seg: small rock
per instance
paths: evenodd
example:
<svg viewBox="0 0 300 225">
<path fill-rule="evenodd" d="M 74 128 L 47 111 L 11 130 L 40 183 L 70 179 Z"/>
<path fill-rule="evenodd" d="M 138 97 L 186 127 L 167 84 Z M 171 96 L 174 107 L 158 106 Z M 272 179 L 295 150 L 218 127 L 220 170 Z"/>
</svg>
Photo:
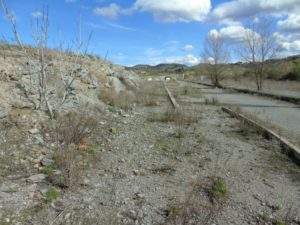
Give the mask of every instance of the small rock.
<svg viewBox="0 0 300 225">
<path fill-rule="evenodd" d="M 141 174 L 140 170 L 136 169 L 134 170 L 133 171 L 134 175 L 139 176 Z"/>
<path fill-rule="evenodd" d="M 63 211 L 65 207 L 64 203 L 60 200 L 55 200 L 57 201 L 53 201 L 51 204 L 51 207 L 56 210 L 59 211 Z"/>
<path fill-rule="evenodd" d="M 98 87 L 95 85 L 90 85 L 89 84 L 88 89 L 96 89 Z"/>
<path fill-rule="evenodd" d="M 44 174 L 38 174 L 31 176 L 26 180 L 29 182 L 35 183 L 39 183 L 45 181 L 45 180 L 47 176 Z"/>
<path fill-rule="evenodd" d="M 28 133 L 32 134 L 36 134 L 40 133 L 39 129 L 35 128 L 32 129 L 28 131 L 30 132 Z"/>
<path fill-rule="evenodd" d="M 79 146 L 79 150 L 82 151 L 87 151 L 88 147 L 88 145 L 86 144 L 80 144 Z"/>
<path fill-rule="evenodd" d="M 113 126 L 110 130 L 111 133 L 116 134 L 117 133 L 117 129 L 114 127 Z"/>
<path fill-rule="evenodd" d="M 41 162 L 41 165 L 46 167 L 54 164 L 54 160 L 46 158 L 43 158 Z"/>
</svg>

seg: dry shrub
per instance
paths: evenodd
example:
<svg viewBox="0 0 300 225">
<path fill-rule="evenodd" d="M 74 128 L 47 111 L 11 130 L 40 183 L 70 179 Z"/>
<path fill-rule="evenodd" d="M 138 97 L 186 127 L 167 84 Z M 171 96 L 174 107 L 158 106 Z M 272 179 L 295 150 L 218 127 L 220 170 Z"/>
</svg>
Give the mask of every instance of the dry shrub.
<svg viewBox="0 0 300 225">
<path fill-rule="evenodd" d="M 138 87 L 134 86 L 133 81 L 129 82 L 125 77 L 121 76 L 120 78 L 119 76 L 119 79 L 124 86 L 125 86 L 127 90 L 135 92 L 136 90 L 137 92 L 137 88 Z"/>
<path fill-rule="evenodd" d="M 126 91 L 120 91 L 119 95 L 114 88 L 107 88 L 103 90 L 99 96 L 99 99 L 104 103 L 111 106 L 118 107 L 126 111 L 127 111 L 132 108 L 132 106 L 135 101 L 135 97 L 133 93 L 134 92 Z"/>
<path fill-rule="evenodd" d="M 207 105 L 219 105 L 219 103 L 220 103 L 218 98 L 214 96 L 212 97 L 209 99 L 210 98 L 205 98 L 205 102 L 203 102 Z"/>
<path fill-rule="evenodd" d="M 215 220 L 222 210 L 227 202 L 228 198 L 227 189 L 224 192 L 224 186 L 216 191 L 218 191 L 222 190 L 224 194 L 216 196 L 213 194 L 216 190 L 217 183 L 221 180 L 223 185 L 223 179 L 218 177 L 208 177 L 201 179 L 199 178 L 191 184 L 192 188 L 187 194 L 184 201 L 178 203 L 172 206 L 167 210 L 167 214 L 166 225 L 196 225 L 194 224 L 209 225 Z"/>
<path fill-rule="evenodd" d="M 53 156 L 54 163 L 53 167 L 55 170 L 50 174 L 48 178 L 51 183 L 61 188 L 73 188 L 80 184 L 82 180 L 83 176 L 84 168 L 84 162 L 85 152 L 81 151 L 79 148 L 82 144 L 86 143 L 87 139 L 91 136 L 97 127 L 97 121 L 93 115 L 88 113 L 88 109 L 93 112 L 87 105 L 86 109 L 80 112 L 70 112 L 64 115 L 58 117 L 56 121 L 52 121 L 51 137 L 59 143 L 58 148 L 54 151 Z"/>
<path fill-rule="evenodd" d="M 166 122 L 164 123 L 171 122 L 175 122 L 173 123 L 179 125 L 190 124 L 196 122 L 197 122 L 198 118 L 194 113 L 196 112 L 189 111 L 183 108 L 176 108 L 176 109 L 169 107 L 171 108 L 166 108 L 164 112 L 163 113 L 155 114 L 150 118 L 151 121 Z"/>
<path fill-rule="evenodd" d="M 77 146 L 73 144 L 69 145 L 64 145 L 59 148 L 55 150 L 53 157 L 55 164 L 59 170 L 59 173 L 55 173 L 49 176 L 49 179 L 51 183 L 60 187 L 61 188 L 74 188 L 80 184 L 82 180 L 83 176 L 83 172 L 84 166 L 81 160 L 79 159 L 80 157 Z"/>
<path fill-rule="evenodd" d="M 92 116 L 89 115 L 85 112 L 80 112 L 78 113 L 74 112 L 70 112 L 65 115 L 58 118 L 58 119 L 54 125 L 52 133 L 52 136 L 58 140 L 61 143 L 65 145 L 74 144 L 79 145 L 77 144 L 83 143 L 83 141 L 91 135 L 96 128 L 97 127 L 97 123 L 96 119 Z"/>
<path fill-rule="evenodd" d="M 166 92 L 161 82 L 151 81 L 153 82 L 144 82 L 139 84 L 140 89 L 138 90 L 136 90 L 136 101 L 139 105 L 140 104 L 147 106 L 159 106 L 160 104 L 158 100 L 157 99 L 158 96 L 166 96 Z"/>
<path fill-rule="evenodd" d="M 108 105 L 115 106 L 117 101 L 118 95 L 117 90 L 116 92 L 115 88 L 106 88 L 102 90 L 98 97 L 99 97 L 100 100 L 104 103 Z"/>
<path fill-rule="evenodd" d="M 121 91 L 119 94 L 117 100 L 116 98 L 115 106 L 116 106 L 126 111 L 132 109 L 132 106 L 135 101 L 135 97 L 133 93 L 131 92 L 125 91 Z"/>
</svg>

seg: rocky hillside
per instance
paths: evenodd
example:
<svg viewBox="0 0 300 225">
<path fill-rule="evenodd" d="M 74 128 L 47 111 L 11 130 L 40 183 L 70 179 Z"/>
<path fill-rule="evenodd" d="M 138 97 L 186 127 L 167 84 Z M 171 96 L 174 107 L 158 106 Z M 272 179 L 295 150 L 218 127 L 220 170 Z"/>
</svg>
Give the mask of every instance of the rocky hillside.
<svg viewBox="0 0 300 225">
<path fill-rule="evenodd" d="M 46 51 L 47 62 L 46 79 L 50 103 L 55 106 L 60 104 L 66 83 L 74 78 L 69 88 L 67 98 L 59 110 L 67 111 L 81 107 L 88 104 L 92 107 L 102 110 L 106 107 L 101 100 L 101 93 L 111 89 L 118 94 L 121 92 L 132 92 L 131 90 L 136 87 L 136 81 L 137 77 L 133 72 L 126 70 L 122 67 L 103 60 L 98 57 L 90 55 L 88 56 L 78 56 L 67 53 L 62 53 L 51 50 Z M 32 64 L 38 64 L 37 53 L 37 49 L 27 48 L 28 59 L 20 47 L 3 44 L 0 47 L 1 56 L 0 57 L 0 81 L 1 85 L 0 96 L 1 100 L 0 105 L 0 119 L 8 115 L 12 109 L 23 109 L 25 108 L 32 109 L 36 108 L 39 103 L 38 79 L 39 73 Z M 48 110 L 44 106 L 44 111 Z"/>
</svg>

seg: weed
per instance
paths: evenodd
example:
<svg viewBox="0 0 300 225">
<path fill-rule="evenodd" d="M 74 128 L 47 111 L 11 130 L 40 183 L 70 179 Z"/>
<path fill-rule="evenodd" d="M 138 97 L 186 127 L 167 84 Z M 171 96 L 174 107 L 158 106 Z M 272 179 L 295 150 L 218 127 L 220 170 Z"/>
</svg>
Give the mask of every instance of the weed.
<svg viewBox="0 0 300 225">
<path fill-rule="evenodd" d="M 188 192 L 184 201 L 174 205 L 167 209 L 166 212 L 167 219 L 165 224 L 183 225 L 192 224 L 196 224 L 207 225 L 211 223 L 218 215 L 222 210 L 226 202 L 227 198 L 223 198 L 223 201 L 219 201 L 211 202 L 209 194 L 206 190 L 212 190 L 215 184 L 220 185 L 223 189 L 223 182 L 215 182 L 218 181 L 215 177 L 207 177 L 202 179 L 199 178 L 192 183 L 192 189 Z"/>
<path fill-rule="evenodd" d="M 202 94 L 200 89 L 195 87 L 184 87 L 183 91 L 182 92 L 183 95 L 193 97 L 200 97 Z"/>
<path fill-rule="evenodd" d="M 286 223 L 282 221 L 276 221 L 275 224 L 278 225 L 286 225 Z"/>
<path fill-rule="evenodd" d="M 96 153 L 96 149 L 94 148 L 89 148 L 87 151 L 87 153 L 91 155 L 95 155 Z"/>
<path fill-rule="evenodd" d="M 47 175 L 52 175 L 53 174 L 55 169 L 56 169 L 56 167 L 53 163 L 52 165 L 47 166 L 40 169 L 40 172 Z"/>
<path fill-rule="evenodd" d="M 68 145 L 73 143 L 77 145 L 83 142 L 83 140 L 89 137 L 93 132 L 96 128 L 97 124 L 97 122 L 94 117 L 82 112 L 80 113 L 70 112 L 63 116 L 59 117 L 59 118 L 56 123 L 54 123 L 52 130 L 52 136 L 57 139 L 57 140 L 63 144 Z"/>
<path fill-rule="evenodd" d="M 177 212 L 181 209 L 177 207 L 179 206 L 173 205 L 169 207 L 166 211 L 166 215 L 167 217 L 171 217 L 177 213 Z"/>
<path fill-rule="evenodd" d="M 59 174 L 54 174 L 50 176 L 48 178 L 51 183 L 58 186 L 62 188 L 74 188 L 78 185 L 79 185 L 82 179 L 83 168 L 83 164 L 79 159 L 80 155 L 76 146 L 71 144 L 71 145 L 66 146 L 62 146 L 59 148 L 55 150 L 54 155 L 53 157 L 58 168 L 60 172 Z"/>
<path fill-rule="evenodd" d="M 55 111 L 53 113 L 53 119 L 56 120 L 58 119 L 60 115 L 59 112 Z"/>
<path fill-rule="evenodd" d="M 113 88 L 106 88 L 100 91 L 102 92 L 98 95 L 99 100 L 100 100 L 104 103 L 111 106 L 115 106 L 117 101 L 118 95 L 117 91 Z"/>
<path fill-rule="evenodd" d="M 203 102 L 207 105 L 219 105 L 219 101 L 217 97 L 212 97 L 209 99 L 210 98 L 205 98 L 205 102 Z"/>
<path fill-rule="evenodd" d="M 46 195 L 46 200 L 45 198 L 46 203 L 50 203 L 58 198 L 58 193 L 56 189 L 52 187 L 51 187 L 47 190 Z"/>
<path fill-rule="evenodd" d="M 156 168 L 155 168 L 152 170 L 154 174 L 167 174 L 169 175 L 175 172 L 175 170 L 173 166 L 167 165 L 164 165 L 160 166 Z"/>
<path fill-rule="evenodd" d="M 34 213 L 38 213 L 42 211 L 44 208 L 42 204 L 37 204 L 33 206 L 32 209 Z"/>
<path fill-rule="evenodd" d="M 122 91 L 119 93 L 113 88 L 106 88 L 105 90 L 104 88 L 98 97 L 102 102 L 108 105 L 113 107 L 117 107 L 122 109 L 126 111 L 130 110 L 132 107 L 132 105 L 135 101 L 135 97 L 133 93 L 128 91 Z"/>
<path fill-rule="evenodd" d="M 222 178 L 218 178 L 214 181 L 212 189 L 212 193 L 211 193 L 213 198 L 218 199 L 222 198 L 227 194 L 228 190 L 227 186 L 226 185 L 225 180 Z"/>
</svg>

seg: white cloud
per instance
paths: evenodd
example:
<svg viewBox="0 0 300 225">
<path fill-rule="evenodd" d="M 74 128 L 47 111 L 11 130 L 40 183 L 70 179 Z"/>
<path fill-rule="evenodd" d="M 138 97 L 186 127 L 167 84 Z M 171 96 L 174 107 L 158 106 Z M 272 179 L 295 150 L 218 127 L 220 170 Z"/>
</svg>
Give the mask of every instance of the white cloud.
<svg viewBox="0 0 300 225">
<path fill-rule="evenodd" d="M 220 31 L 218 31 L 215 29 L 212 30 L 207 34 L 213 37 L 221 36 L 228 44 L 234 44 L 242 42 L 244 38 L 245 33 L 248 32 L 253 32 L 253 31 L 240 25 L 238 26 L 227 26 L 220 29 Z"/>
<path fill-rule="evenodd" d="M 193 66 L 198 64 L 203 61 L 202 60 L 202 59 L 193 55 L 189 54 L 185 56 L 171 56 L 163 58 L 157 59 L 152 59 L 150 63 L 152 65 L 156 65 L 164 63 L 169 63 L 167 64 L 173 63 L 184 64 L 189 66 Z"/>
<path fill-rule="evenodd" d="M 139 31 L 133 28 L 129 27 L 116 23 L 109 22 L 104 24 L 97 24 L 92 22 L 88 22 L 87 24 L 86 22 L 86 25 L 94 29 L 107 29 L 111 28 L 123 30 L 128 31 L 138 32 Z"/>
<path fill-rule="evenodd" d="M 32 16 L 36 18 L 42 17 L 43 15 L 43 13 L 38 11 L 34 11 L 36 12 L 32 12 L 31 15 Z"/>
<path fill-rule="evenodd" d="M 283 31 L 294 32 L 300 32 L 300 15 L 298 14 L 299 15 L 294 14 L 290 14 L 285 20 L 280 20 L 278 21 L 278 25 L 279 29 Z"/>
<path fill-rule="evenodd" d="M 212 18 L 219 21 L 228 20 L 237 20 L 246 18 L 251 17 L 257 15 L 261 13 L 265 13 L 279 16 L 282 15 L 286 15 L 290 13 L 294 12 L 295 14 L 300 13 L 300 7 L 299 0 L 242 0 L 236 0 L 227 2 L 220 4 L 213 10 L 211 14 Z"/>
<path fill-rule="evenodd" d="M 99 7 L 94 9 L 94 11 L 93 9 L 94 14 L 101 16 L 106 17 L 110 19 L 117 19 L 119 14 L 121 11 L 121 9 L 117 4 L 113 3 L 109 5 L 110 6 L 99 8 Z"/>
<path fill-rule="evenodd" d="M 192 45 L 184 45 L 186 46 L 182 49 L 185 51 L 192 51 L 196 48 Z"/>
<path fill-rule="evenodd" d="M 175 22 L 179 22 L 202 21 L 205 19 L 211 8 L 211 4 L 210 0 L 162 0 L 137 0 L 134 5 L 134 8 L 143 12 L 147 11 L 153 13 L 155 20 L 162 22 L 170 23 Z"/>
<path fill-rule="evenodd" d="M 106 25 L 108 25 L 110 27 L 123 30 L 137 32 L 138 30 L 134 28 L 125 26 L 117 23 L 106 23 Z"/>
<path fill-rule="evenodd" d="M 296 54 L 300 54 L 300 33 L 293 33 L 288 35 L 284 35 L 280 33 L 276 32 L 275 35 L 277 39 L 277 43 L 281 46 L 281 56 L 287 56 Z"/>
<path fill-rule="evenodd" d="M 111 4 L 105 7 L 98 7 L 93 9 L 94 14 L 108 18 L 113 20 L 117 19 L 120 14 L 127 15 L 131 15 L 133 11 L 133 8 L 123 9 L 118 5 L 114 3 Z"/>
<path fill-rule="evenodd" d="M 241 42 L 243 40 L 246 29 L 242 26 L 229 26 L 222 28 L 220 31 L 220 35 L 226 40 L 230 43 L 234 43 Z"/>
</svg>

